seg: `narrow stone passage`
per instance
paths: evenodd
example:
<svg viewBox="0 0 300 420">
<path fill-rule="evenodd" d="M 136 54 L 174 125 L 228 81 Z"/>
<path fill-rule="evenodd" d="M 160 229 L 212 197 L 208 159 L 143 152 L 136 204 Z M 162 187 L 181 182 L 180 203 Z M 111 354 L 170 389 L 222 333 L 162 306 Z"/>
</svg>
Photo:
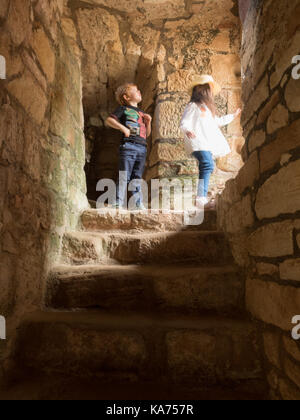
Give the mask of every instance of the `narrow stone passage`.
<svg viewBox="0 0 300 420">
<path fill-rule="evenodd" d="M 224 399 L 300 400 L 300 55 L 300 0 L 125 0 L 0 0 L 0 399 Z M 152 117 L 152 132 L 148 139 L 147 158 L 143 177 L 149 187 L 153 180 L 195 184 L 199 177 L 198 161 L 187 154 L 180 123 L 184 110 L 191 99 L 189 92 L 190 80 L 203 74 L 212 76 L 222 89 L 215 99 L 218 117 L 243 108 L 241 117 L 222 129 L 232 152 L 217 159 L 207 195 L 216 201 L 216 211 L 206 211 L 204 223 L 195 227 L 183 225 L 182 213 L 159 214 L 126 212 L 117 215 L 92 209 L 99 197 L 99 179 L 118 180 L 121 133 L 107 126 L 108 117 L 116 110 L 115 90 L 126 81 L 136 83 L 142 94 L 141 109 Z"/>
</svg>

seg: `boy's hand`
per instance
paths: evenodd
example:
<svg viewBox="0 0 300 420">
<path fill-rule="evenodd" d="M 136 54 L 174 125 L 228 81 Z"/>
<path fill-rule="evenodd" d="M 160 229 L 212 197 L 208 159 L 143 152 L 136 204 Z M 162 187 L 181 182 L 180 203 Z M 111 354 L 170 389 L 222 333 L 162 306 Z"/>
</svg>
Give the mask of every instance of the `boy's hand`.
<svg viewBox="0 0 300 420">
<path fill-rule="evenodd" d="M 148 114 L 144 114 L 144 121 L 146 125 L 147 125 L 151 124 L 152 120 L 152 117 Z"/>
<path fill-rule="evenodd" d="M 125 138 L 129 138 L 131 134 L 130 128 L 129 130 L 127 127 L 124 127 L 122 130 L 123 133 Z"/>
</svg>

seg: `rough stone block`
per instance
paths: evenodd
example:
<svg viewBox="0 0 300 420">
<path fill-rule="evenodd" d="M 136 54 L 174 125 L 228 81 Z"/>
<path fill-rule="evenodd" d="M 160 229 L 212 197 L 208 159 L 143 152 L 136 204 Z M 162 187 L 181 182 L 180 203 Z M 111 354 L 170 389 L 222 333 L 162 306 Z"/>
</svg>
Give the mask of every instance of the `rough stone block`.
<svg viewBox="0 0 300 420">
<path fill-rule="evenodd" d="M 64 319 L 58 314 L 55 320 L 55 316 L 51 319 L 24 323 L 20 331 L 19 339 L 21 344 L 17 358 L 18 361 L 29 368 L 37 368 L 43 372 L 54 373 L 60 373 L 83 376 L 100 376 L 104 374 L 119 374 L 120 378 L 124 374 L 138 374 L 143 368 L 147 355 L 146 345 L 141 333 L 129 328 L 127 330 L 116 324 L 110 328 L 105 327 L 108 318 L 95 315 L 83 316 L 82 322 L 79 317 L 78 321 L 68 318 Z"/>
<path fill-rule="evenodd" d="M 5 103 L 0 109 L 0 146 L 5 145 L 2 149 L 2 159 L 10 163 L 20 163 L 22 159 L 23 151 L 22 140 L 22 129 L 24 122 L 23 117 L 19 114 L 9 105 Z"/>
<path fill-rule="evenodd" d="M 185 104 L 179 104 L 176 102 L 165 101 L 167 102 L 162 102 L 157 105 L 155 113 L 153 132 L 153 139 L 178 139 L 183 138 L 183 134 L 180 129 L 180 121 L 183 114 Z"/>
<path fill-rule="evenodd" d="M 191 74 L 191 72 L 187 70 L 178 70 L 177 72 L 171 73 L 168 77 L 168 91 L 171 92 L 186 92 L 189 86 Z"/>
<path fill-rule="evenodd" d="M 265 122 L 269 117 L 275 107 L 280 101 L 280 95 L 278 89 L 272 96 L 264 107 L 260 112 L 257 119 L 256 124 L 259 125 L 265 123 Z"/>
<path fill-rule="evenodd" d="M 279 268 L 280 270 L 280 278 L 283 280 L 290 280 L 299 281 L 300 283 L 300 258 L 296 258 L 298 259 L 291 259 L 287 260 L 280 264 Z"/>
<path fill-rule="evenodd" d="M 2 0 L 1 4 L 0 5 L 0 17 L 2 18 L 6 17 L 7 13 L 10 0 Z"/>
<path fill-rule="evenodd" d="M 173 143 L 165 143 L 159 142 L 155 144 L 152 148 L 150 158 L 150 166 L 154 166 L 157 162 L 163 161 L 170 162 L 184 160 L 187 158 L 187 154 L 185 150 L 184 145 L 182 141 L 178 140 Z"/>
<path fill-rule="evenodd" d="M 277 173 L 269 178 L 258 191 L 255 206 L 256 213 L 259 219 L 278 217 L 281 214 L 285 214 L 294 213 L 300 210 L 300 166 L 299 161 L 291 163 L 284 167 Z"/>
<path fill-rule="evenodd" d="M 234 54 L 228 54 L 220 56 L 221 55 L 214 55 L 210 58 L 212 69 L 212 74 L 215 79 L 221 84 L 222 88 L 237 87 L 241 87 L 241 68 L 240 59 L 238 55 Z"/>
<path fill-rule="evenodd" d="M 187 258 L 191 261 L 196 261 L 200 263 L 209 263 L 217 259 L 219 263 L 231 263 L 232 257 L 227 240 L 221 232 L 184 232 L 138 234 L 126 235 L 118 232 L 110 234 L 102 233 L 94 233 L 78 232 L 66 234 L 64 238 L 62 258 L 75 264 L 116 261 L 122 264 L 143 264 L 157 262 L 183 261 Z"/>
<path fill-rule="evenodd" d="M 259 275 L 271 275 L 271 276 L 279 273 L 279 269 L 277 265 L 265 263 L 257 263 L 256 266 L 257 270 Z"/>
<path fill-rule="evenodd" d="M 47 306 L 54 308 L 68 309 L 81 308 L 90 308 L 95 307 L 110 310 L 145 310 L 150 311 L 155 306 L 160 313 L 166 313 L 171 310 L 177 313 L 197 313 L 207 311 L 211 311 L 223 314 L 235 314 L 243 311 L 243 302 L 244 286 L 243 277 L 235 266 L 205 268 L 181 266 L 166 267 L 154 266 L 94 266 L 58 266 L 51 273 L 47 289 Z M 149 293 L 150 289 L 154 293 Z"/>
<path fill-rule="evenodd" d="M 279 104 L 272 112 L 267 122 L 267 130 L 268 134 L 272 134 L 273 133 L 277 130 L 288 125 L 289 121 L 289 113 L 288 111 L 283 105 Z"/>
<path fill-rule="evenodd" d="M 209 46 L 211 50 L 222 52 L 226 51 L 226 52 L 230 51 L 230 31 L 225 29 L 218 34 Z"/>
<path fill-rule="evenodd" d="M 293 225 L 292 221 L 287 221 L 283 222 L 277 223 L 272 223 L 264 226 L 258 229 L 251 234 L 248 239 L 248 249 L 250 254 L 254 256 L 267 257 L 275 258 L 276 257 L 292 255 L 294 254 L 293 236 Z"/>
<path fill-rule="evenodd" d="M 239 193 L 237 188 L 237 184 L 236 179 L 231 179 L 227 181 L 226 184 L 225 188 L 222 194 L 222 197 L 227 203 L 231 204 L 235 203 L 240 200 L 241 197 Z"/>
<path fill-rule="evenodd" d="M 259 363 L 257 357 L 257 351 L 255 333 L 247 330 L 235 328 L 230 333 L 230 329 L 224 328 L 216 332 L 212 329 L 205 331 L 177 331 L 168 333 L 166 337 L 167 353 L 167 362 L 169 371 L 171 376 L 175 382 L 191 382 L 199 384 L 213 384 L 225 379 L 234 381 L 259 376 Z"/>
<path fill-rule="evenodd" d="M 285 349 L 290 356 L 297 361 L 300 362 L 300 351 L 299 342 L 297 342 L 290 337 L 285 336 L 283 339 Z"/>
<path fill-rule="evenodd" d="M 146 174 L 147 180 L 153 179 L 172 178 L 176 178 L 187 175 L 190 176 L 194 176 L 198 178 L 199 174 L 199 171 L 197 163 L 195 159 L 187 159 L 183 161 L 165 162 L 161 162 L 153 167 L 147 170 Z"/>
<path fill-rule="evenodd" d="M 41 124 L 44 118 L 46 109 L 48 104 L 48 99 L 43 91 L 36 82 L 29 71 L 26 70 L 24 74 L 20 78 L 13 80 L 7 84 L 7 88 L 10 93 L 19 101 L 29 115 L 39 124 Z"/>
<path fill-rule="evenodd" d="M 288 381 L 283 379 L 281 381 L 280 379 L 279 386 L 280 392 L 283 399 L 284 400 L 299 401 L 300 399 L 300 393 L 299 389 L 295 386 L 291 385 L 292 384 Z"/>
<path fill-rule="evenodd" d="M 259 177 L 259 166 L 258 153 L 254 151 L 245 164 L 241 169 L 239 173 L 236 178 L 239 193 L 241 194 L 244 192 L 246 188 L 251 187 L 254 185 L 255 181 L 257 181 Z"/>
<path fill-rule="evenodd" d="M 300 35 L 299 31 L 297 31 L 286 40 L 286 45 L 282 48 L 278 48 L 274 55 L 275 70 L 273 74 L 271 75 L 270 80 L 271 89 L 274 89 L 281 81 L 285 72 L 291 64 L 291 58 L 298 53 L 297 52 L 300 40 Z M 290 15 L 289 19 L 291 24 L 292 17 Z M 286 31 L 285 34 L 286 37 Z"/>
<path fill-rule="evenodd" d="M 257 130 L 259 131 L 254 131 L 249 140 L 249 146 L 248 144 L 249 152 L 251 153 L 256 149 L 264 144 L 266 137 L 264 130 Z"/>
<path fill-rule="evenodd" d="M 28 37 L 31 29 L 30 12 L 30 0 L 14 0 L 11 4 L 8 15 L 6 26 L 7 30 L 10 32 L 13 43 L 18 46 Z"/>
<path fill-rule="evenodd" d="M 293 327 L 292 320 L 295 315 L 299 313 L 300 297 L 300 289 L 295 287 L 280 285 L 274 282 L 268 282 L 256 279 L 248 278 L 246 282 L 246 301 L 247 309 L 258 319 L 266 323 L 274 325 L 290 333 Z"/>
<path fill-rule="evenodd" d="M 52 48 L 49 40 L 43 29 L 37 29 L 34 33 L 33 44 L 33 48 L 42 67 L 50 83 L 52 83 L 54 79 L 55 73 L 55 54 Z"/>
<path fill-rule="evenodd" d="M 269 144 L 263 147 L 260 152 L 260 169 L 262 173 L 270 169 L 279 162 L 283 154 L 288 152 L 300 146 L 300 120 L 297 120 L 288 127 L 282 129 L 278 132 L 276 140 Z"/>
<path fill-rule="evenodd" d="M 271 332 L 267 332 L 263 334 L 264 345 L 264 349 L 268 359 L 270 363 L 280 369 L 281 368 L 280 357 L 280 334 Z"/>
<path fill-rule="evenodd" d="M 284 369 L 286 374 L 293 383 L 300 389 L 300 366 L 288 358 L 286 358 L 284 362 Z"/>
<path fill-rule="evenodd" d="M 272 369 L 267 375 L 267 380 L 272 390 L 276 392 L 278 388 L 279 381 L 279 377 L 277 373 L 278 372 L 274 370 L 276 369 Z"/>
<path fill-rule="evenodd" d="M 286 88 L 285 95 L 285 99 L 288 107 L 291 112 L 300 112 L 300 105 L 299 101 L 300 93 L 300 87 L 299 80 L 295 80 L 291 78 Z"/>
<path fill-rule="evenodd" d="M 183 212 L 158 213 L 144 212 L 120 212 L 115 214 L 110 212 L 109 210 L 95 210 L 91 209 L 83 212 L 81 219 L 84 228 L 89 231 L 128 231 L 160 232 L 167 231 L 181 231 L 184 227 L 184 216 Z M 216 230 L 216 212 L 213 211 L 205 212 L 204 221 L 201 225 L 195 227 L 195 230 Z"/>
<path fill-rule="evenodd" d="M 262 80 L 250 98 L 243 112 L 242 117 L 242 123 L 243 125 L 250 120 L 254 113 L 256 113 L 262 104 L 268 99 L 269 95 L 268 76 L 266 75 Z"/>
<path fill-rule="evenodd" d="M 233 152 L 228 155 L 224 157 L 217 159 L 217 165 L 220 170 L 227 172 L 231 172 L 236 173 L 240 170 L 243 165 L 243 162 L 240 153 Z"/>
<path fill-rule="evenodd" d="M 254 223 L 254 216 L 251 203 L 252 202 L 251 195 L 249 194 L 244 197 L 241 201 L 233 205 L 229 211 L 227 217 L 227 231 L 230 233 L 236 233 L 248 227 L 251 227 Z"/>
</svg>

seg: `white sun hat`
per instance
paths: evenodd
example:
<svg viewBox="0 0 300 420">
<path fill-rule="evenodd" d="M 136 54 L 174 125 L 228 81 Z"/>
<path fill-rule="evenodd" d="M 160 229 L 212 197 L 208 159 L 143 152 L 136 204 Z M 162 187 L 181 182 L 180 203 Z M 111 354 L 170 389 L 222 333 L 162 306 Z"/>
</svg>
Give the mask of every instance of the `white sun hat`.
<svg viewBox="0 0 300 420">
<path fill-rule="evenodd" d="M 192 95 L 194 87 L 198 85 L 210 84 L 212 91 L 214 95 L 218 95 L 219 94 L 221 90 L 221 86 L 217 83 L 211 75 L 199 75 L 195 74 L 197 75 L 192 75 L 190 79 L 189 87 L 188 91 L 190 95 Z"/>
</svg>

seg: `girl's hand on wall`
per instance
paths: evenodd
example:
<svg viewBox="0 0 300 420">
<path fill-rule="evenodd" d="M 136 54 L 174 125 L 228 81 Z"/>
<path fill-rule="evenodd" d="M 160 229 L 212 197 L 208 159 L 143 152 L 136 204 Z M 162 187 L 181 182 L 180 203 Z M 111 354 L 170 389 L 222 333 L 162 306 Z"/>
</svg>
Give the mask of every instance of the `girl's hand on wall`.
<svg viewBox="0 0 300 420">
<path fill-rule="evenodd" d="M 235 119 L 240 116 L 240 115 L 242 111 L 240 108 L 238 108 L 234 115 Z"/>
<path fill-rule="evenodd" d="M 193 139 L 197 137 L 196 136 L 193 132 L 188 131 L 187 130 L 186 135 L 189 139 Z"/>
</svg>

